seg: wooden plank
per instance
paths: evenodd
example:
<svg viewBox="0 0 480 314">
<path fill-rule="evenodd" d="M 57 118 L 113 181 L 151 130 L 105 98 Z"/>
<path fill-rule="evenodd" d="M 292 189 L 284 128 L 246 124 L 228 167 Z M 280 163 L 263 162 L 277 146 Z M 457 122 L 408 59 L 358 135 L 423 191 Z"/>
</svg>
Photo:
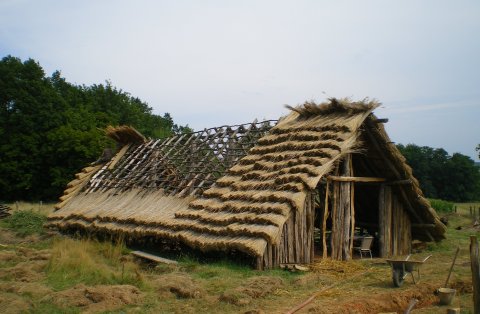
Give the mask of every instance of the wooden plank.
<svg viewBox="0 0 480 314">
<path fill-rule="evenodd" d="M 327 180 L 343 182 L 386 182 L 386 178 L 372 177 L 356 177 L 350 176 L 344 175 L 346 176 L 327 176 Z"/>
<path fill-rule="evenodd" d="M 135 256 L 149 260 L 154 262 L 166 264 L 176 265 L 179 263 L 176 261 L 164 258 L 148 253 L 140 251 L 132 251 L 131 254 Z"/>
<path fill-rule="evenodd" d="M 126 153 L 130 147 L 132 145 L 130 144 L 126 144 L 128 145 L 124 145 L 114 157 L 109 164 L 107 168 L 109 170 L 115 169 L 114 168 L 115 166 Z"/>
</svg>

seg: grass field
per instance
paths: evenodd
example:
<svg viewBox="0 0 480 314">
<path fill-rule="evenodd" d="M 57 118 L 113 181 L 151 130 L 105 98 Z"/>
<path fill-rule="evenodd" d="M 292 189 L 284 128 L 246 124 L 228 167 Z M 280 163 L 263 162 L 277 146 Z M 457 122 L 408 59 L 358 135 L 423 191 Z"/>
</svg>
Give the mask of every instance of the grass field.
<svg viewBox="0 0 480 314">
<path fill-rule="evenodd" d="M 323 288 L 336 285 L 323 291 L 299 313 L 353 313 L 402 312 L 414 296 L 419 302 L 413 313 L 446 313 L 446 307 L 437 305 L 437 299 L 432 292 L 444 284 L 456 247 L 461 249 L 449 284 L 458 290 L 453 305 L 462 308 L 462 313 L 472 313 L 472 294 L 469 252 L 469 235 L 477 235 L 479 229 L 475 228 L 468 208 L 479 204 L 458 204 L 457 213 L 449 214 L 449 226 L 446 240 L 424 246 L 423 250 L 415 253 L 411 259 L 422 259 L 429 254 L 433 255 L 421 268 L 422 281 L 415 286 L 408 276 L 402 288 L 394 288 L 391 279 L 391 270 L 384 260 L 379 258 L 339 262 L 324 259 L 316 261 L 309 272 L 293 272 L 278 270 L 259 272 L 225 259 L 203 264 L 192 255 L 180 255 L 178 265 L 152 265 L 133 259 L 123 241 L 105 242 L 85 238 L 77 239 L 45 232 L 41 227 L 42 219 L 52 208 L 52 204 L 8 204 L 17 211 L 16 218 L 0 221 L 0 307 L 8 313 L 257 313 L 284 313 Z"/>
</svg>

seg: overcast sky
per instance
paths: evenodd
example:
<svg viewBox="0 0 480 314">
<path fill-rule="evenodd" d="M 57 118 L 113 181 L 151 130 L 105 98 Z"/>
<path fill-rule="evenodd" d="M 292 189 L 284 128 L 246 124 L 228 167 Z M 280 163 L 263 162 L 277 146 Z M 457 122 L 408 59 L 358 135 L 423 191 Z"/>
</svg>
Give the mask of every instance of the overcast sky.
<svg viewBox="0 0 480 314">
<path fill-rule="evenodd" d="M 255 119 L 276 119 L 287 113 L 284 104 L 296 105 L 308 100 L 323 101 L 327 97 L 350 97 L 354 100 L 370 97 L 378 100 L 384 105 L 376 111 L 377 116 L 390 119 L 386 126 L 392 140 L 398 143 L 444 148 L 450 153 L 459 152 L 478 160 L 475 148 L 480 141 L 480 1 L 423 0 L 401 1 L 321 1 L 245 1 L 180 1 L 146 1 L 90 0 L 76 1 L 0 0 L 0 57 L 11 55 L 24 59 L 32 58 L 40 62 L 48 75 L 58 69 L 69 82 L 88 85 L 102 83 L 106 80 L 148 103 L 156 114 L 170 113 L 177 123 L 199 129 L 227 124 L 247 123 Z"/>
</svg>

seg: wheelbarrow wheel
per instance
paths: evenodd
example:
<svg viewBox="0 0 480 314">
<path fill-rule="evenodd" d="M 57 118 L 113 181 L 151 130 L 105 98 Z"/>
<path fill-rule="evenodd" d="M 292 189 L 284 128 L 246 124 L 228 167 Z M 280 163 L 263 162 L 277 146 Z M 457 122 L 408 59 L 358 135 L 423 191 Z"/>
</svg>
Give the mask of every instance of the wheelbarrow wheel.
<svg viewBox="0 0 480 314">
<path fill-rule="evenodd" d="M 404 274 L 403 269 L 396 269 L 394 268 L 392 272 L 392 275 L 393 283 L 395 287 L 401 287 L 403 283 L 405 275 L 404 277 Z"/>
</svg>

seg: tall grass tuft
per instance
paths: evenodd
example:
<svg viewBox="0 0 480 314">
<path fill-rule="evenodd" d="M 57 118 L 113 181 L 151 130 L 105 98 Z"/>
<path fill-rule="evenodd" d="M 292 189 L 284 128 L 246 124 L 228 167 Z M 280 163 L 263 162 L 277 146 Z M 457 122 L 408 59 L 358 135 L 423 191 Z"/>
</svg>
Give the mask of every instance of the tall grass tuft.
<svg viewBox="0 0 480 314">
<path fill-rule="evenodd" d="M 67 238 L 53 240 L 52 254 L 47 269 L 47 281 L 51 287 L 61 290 L 82 283 L 87 285 L 104 284 L 131 284 L 141 287 L 143 283 L 136 264 L 123 257 L 123 253 L 125 249 L 123 242 L 113 244 L 109 242 L 100 242 L 92 240 L 75 240 Z"/>
<path fill-rule="evenodd" d="M 31 210 L 25 210 L 23 211 L 15 211 L 12 215 L 8 217 L 3 220 L 3 225 L 8 228 L 13 230 L 16 234 L 20 236 L 24 236 L 31 235 L 36 233 L 40 234 L 44 233 L 43 225 L 47 219 L 45 215 Z"/>
</svg>

